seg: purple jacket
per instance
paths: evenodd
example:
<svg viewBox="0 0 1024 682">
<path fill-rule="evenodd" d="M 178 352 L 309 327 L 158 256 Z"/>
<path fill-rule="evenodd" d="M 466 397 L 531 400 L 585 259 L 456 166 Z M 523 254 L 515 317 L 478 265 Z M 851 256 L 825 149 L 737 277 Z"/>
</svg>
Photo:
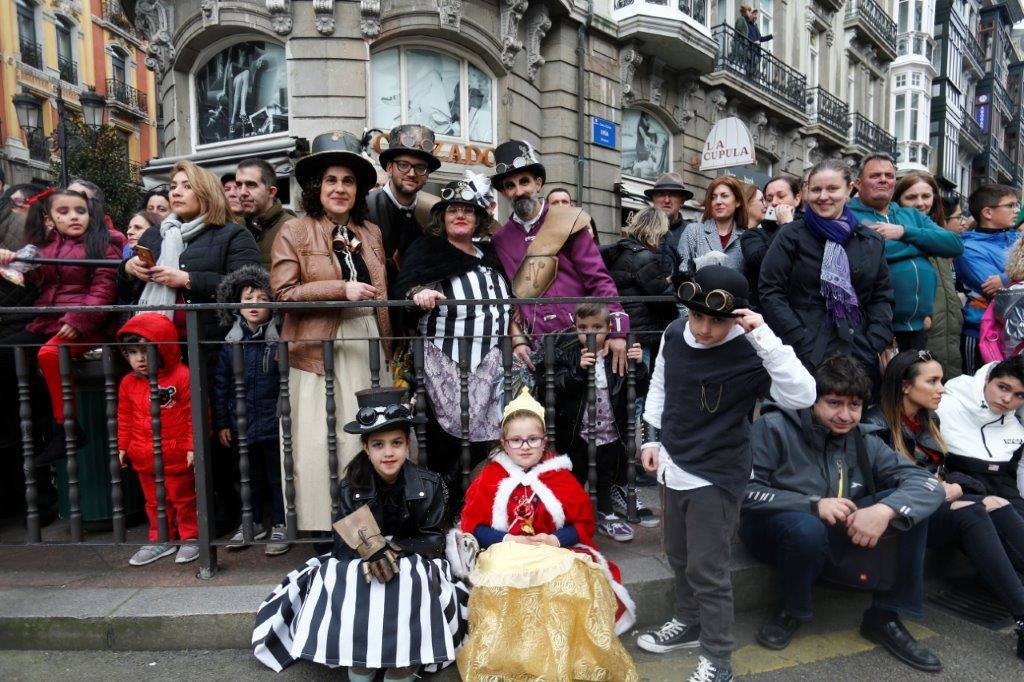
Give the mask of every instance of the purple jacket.
<svg viewBox="0 0 1024 682">
<path fill-rule="evenodd" d="M 614 297 L 619 295 L 591 235 L 584 230 L 569 238 L 558 254 L 558 273 L 544 297 Z M 541 217 L 528 233 L 512 218 L 492 237 L 492 243 L 509 279 L 513 279 L 520 263 L 524 259 L 528 246 L 543 224 L 548 208 L 545 203 Z M 570 304 L 519 305 L 519 313 L 529 332 L 537 339 L 546 333 L 564 330 L 574 325 L 573 313 L 575 306 Z M 608 303 L 611 313 L 611 337 L 623 337 L 629 330 L 629 318 L 619 302 Z"/>
</svg>

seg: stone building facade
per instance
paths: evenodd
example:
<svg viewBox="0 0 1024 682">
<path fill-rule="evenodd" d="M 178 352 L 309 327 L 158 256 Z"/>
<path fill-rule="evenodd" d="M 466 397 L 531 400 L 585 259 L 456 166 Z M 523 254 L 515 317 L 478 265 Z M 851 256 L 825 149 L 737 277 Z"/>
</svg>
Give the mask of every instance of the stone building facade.
<svg viewBox="0 0 1024 682">
<path fill-rule="evenodd" d="M 745 120 L 757 149 L 756 166 L 733 169 L 735 174 L 761 181 L 777 173 L 801 174 L 809 164 L 830 155 L 854 162 L 873 149 L 894 150 L 894 140 L 885 130 L 889 120 L 888 64 L 897 56 L 891 8 L 864 0 L 760 0 L 762 31 L 775 37 L 757 48 L 736 32 L 737 0 L 678 0 L 383 0 L 294 2 L 289 0 L 140 0 L 135 20 L 150 38 L 148 62 L 157 74 L 164 117 L 165 154 L 143 170 L 150 182 L 162 180 L 175 158 L 190 157 L 214 170 L 225 171 L 243 157 L 257 155 L 269 159 L 285 180 L 298 145 L 329 129 L 386 129 L 400 122 L 428 124 L 439 133 L 442 168 L 431 179 L 437 186 L 468 169 L 488 173 L 494 145 L 515 136 L 535 144 L 548 170 L 548 185 L 563 187 L 591 211 L 602 233 L 615 233 L 640 193 L 663 171 L 675 169 L 701 193 L 716 173 L 699 172 L 706 137 L 716 120 L 733 115 Z"/>
</svg>

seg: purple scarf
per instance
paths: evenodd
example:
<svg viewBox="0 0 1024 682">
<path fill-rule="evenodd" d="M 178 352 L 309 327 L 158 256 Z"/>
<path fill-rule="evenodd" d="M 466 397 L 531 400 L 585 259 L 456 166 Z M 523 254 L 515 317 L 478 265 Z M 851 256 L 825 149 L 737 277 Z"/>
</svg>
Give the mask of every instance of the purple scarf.
<svg viewBox="0 0 1024 682">
<path fill-rule="evenodd" d="M 834 323 L 848 320 L 856 326 L 861 320 L 858 298 L 852 284 L 848 256 L 844 248 L 859 223 L 848 207 L 844 207 L 843 214 L 837 219 L 829 219 L 818 216 L 809 206 L 804 214 L 804 223 L 811 232 L 826 242 L 821 267 L 821 292 L 826 300 L 826 306 Z"/>
</svg>

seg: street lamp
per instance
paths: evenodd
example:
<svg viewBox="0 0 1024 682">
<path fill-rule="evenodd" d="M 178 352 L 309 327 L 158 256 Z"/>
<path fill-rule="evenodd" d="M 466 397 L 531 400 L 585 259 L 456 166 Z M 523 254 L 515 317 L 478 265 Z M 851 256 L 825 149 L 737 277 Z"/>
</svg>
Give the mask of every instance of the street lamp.
<svg viewBox="0 0 1024 682">
<path fill-rule="evenodd" d="M 41 101 L 30 93 L 23 92 L 13 96 L 12 101 L 15 107 L 19 125 L 29 139 L 42 128 L 41 119 Z M 66 187 L 70 181 L 67 159 L 68 143 L 68 135 L 65 116 L 65 102 L 63 98 L 61 86 L 58 82 L 56 96 L 58 123 L 54 136 L 60 155 L 61 165 L 61 186 Z M 82 92 L 79 98 L 85 123 L 92 131 L 97 132 L 103 127 L 106 104 L 106 99 L 91 88 Z"/>
</svg>

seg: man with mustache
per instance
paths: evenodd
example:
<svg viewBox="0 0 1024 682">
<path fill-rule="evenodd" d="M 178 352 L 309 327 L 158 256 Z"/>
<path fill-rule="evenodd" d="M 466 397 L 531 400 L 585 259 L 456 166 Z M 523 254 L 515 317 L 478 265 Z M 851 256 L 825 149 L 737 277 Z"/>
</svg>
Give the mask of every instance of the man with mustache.
<svg viewBox="0 0 1024 682">
<path fill-rule="evenodd" d="M 614 297 L 619 295 L 588 229 L 591 217 L 576 207 L 550 207 L 540 194 L 547 173 L 529 142 L 510 140 L 495 148 L 495 174 L 491 177 L 492 184 L 511 202 L 513 215 L 493 237 L 492 242 L 508 277 L 512 280 L 514 294 L 520 298 L 592 297 Z M 524 328 L 532 337 L 521 335 L 514 339 L 514 351 L 533 370 L 530 353 L 539 346 L 541 337 L 547 333 L 568 330 L 573 326 L 573 304 L 519 305 L 519 312 Z M 629 319 L 620 303 L 610 303 L 610 333 L 606 346 L 613 356 L 613 371 L 621 375 L 625 373 L 627 361 L 625 336 L 629 329 Z"/>
</svg>

